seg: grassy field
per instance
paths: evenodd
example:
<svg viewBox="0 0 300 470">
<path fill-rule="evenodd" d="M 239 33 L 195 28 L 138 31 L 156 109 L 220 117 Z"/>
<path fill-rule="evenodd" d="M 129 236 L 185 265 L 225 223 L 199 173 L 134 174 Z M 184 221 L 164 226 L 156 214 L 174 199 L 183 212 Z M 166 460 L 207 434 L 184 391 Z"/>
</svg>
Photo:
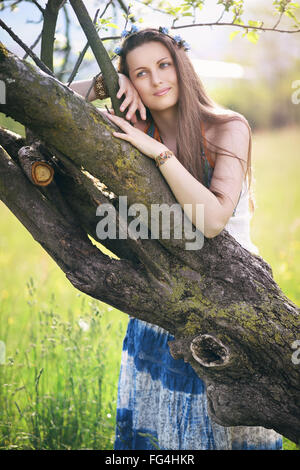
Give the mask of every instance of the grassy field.
<svg viewBox="0 0 300 470">
<path fill-rule="evenodd" d="M 0 449 L 112 449 L 113 443 L 117 387 L 122 341 L 127 326 L 127 316 L 103 303 L 94 300 L 73 288 L 62 272 L 4 205 L 0 203 L 1 230 L 0 235 L 0 340 L 4 342 L 6 349 L 5 357 L 0 366 Z M 266 131 L 255 134 L 253 144 L 253 160 L 257 209 L 252 220 L 252 240 L 259 248 L 261 256 L 272 266 L 275 280 L 290 299 L 299 305 L 300 297 L 299 275 L 300 267 L 300 194 L 299 185 L 300 165 L 299 161 L 300 133 L 296 128 L 272 131 Z M 295 445 L 284 439 L 284 449 L 294 449 Z"/>
</svg>

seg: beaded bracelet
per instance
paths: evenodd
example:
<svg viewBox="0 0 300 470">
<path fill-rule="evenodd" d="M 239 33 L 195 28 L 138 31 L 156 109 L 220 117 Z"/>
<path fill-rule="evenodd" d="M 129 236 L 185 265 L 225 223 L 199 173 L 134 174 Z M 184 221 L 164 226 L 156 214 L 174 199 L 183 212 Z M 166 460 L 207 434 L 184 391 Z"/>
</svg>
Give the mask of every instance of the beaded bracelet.
<svg viewBox="0 0 300 470">
<path fill-rule="evenodd" d="M 108 98 L 109 96 L 104 80 L 102 73 L 100 73 L 93 78 L 94 82 L 94 84 L 93 86 L 96 97 L 98 99 L 102 100 Z"/>
<path fill-rule="evenodd" d="M 156 158 L 155 156 L 156 166 L 158 167 L 162 165 L 165 161 L 173 156 L 174 156 L 173 152 L 169 150 L 168 150 L 161 152 Z"/>
</svg>

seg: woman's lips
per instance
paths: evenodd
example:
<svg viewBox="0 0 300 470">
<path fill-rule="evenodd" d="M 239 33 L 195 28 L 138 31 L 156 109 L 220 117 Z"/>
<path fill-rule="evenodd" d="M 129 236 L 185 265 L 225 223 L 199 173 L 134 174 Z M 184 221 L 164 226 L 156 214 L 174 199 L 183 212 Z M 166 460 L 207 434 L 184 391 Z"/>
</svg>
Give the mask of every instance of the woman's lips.
<svg viewBox="0 0 300 470">
<path fill-rule="evenodd" d="M 155 93 L 154 95 L 157 96 L 161 96 L 166 94 L 170 89 L 171 88 L 165 88 L 161 90 L 160 91 Z"/>
</svg>

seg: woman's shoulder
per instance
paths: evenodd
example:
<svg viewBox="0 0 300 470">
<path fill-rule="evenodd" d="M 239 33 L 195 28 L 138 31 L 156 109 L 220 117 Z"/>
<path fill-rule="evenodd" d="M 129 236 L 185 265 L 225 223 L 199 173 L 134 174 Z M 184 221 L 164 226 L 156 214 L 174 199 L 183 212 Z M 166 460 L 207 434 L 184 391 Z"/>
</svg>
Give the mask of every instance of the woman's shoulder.
<svg viewBox="0 0 300 470">
<path fill-rule="evenodd" d="M 222 114 L 218 113 L 218 118 L 204 122 L 204 130 L 206 145 L 210 159 L 213 163 L 214 167 L 218 157 L 224 149 L 226 155 L 227 152 L 238 154 L 240 155 L 242 149 L 242 154 L 245 154 L 244 158 L 246 159 L 246 154 L 248 155 L 249 141 L 251 133 L 251 129 L 247 120 L 244 116 L 236 112 L 228 110 L 224 110 Z"/>
<path fill-rule="evenodd" d="M 205 134 L 208 140 L 218 145 L 219 141 L 223 140 L 224 135 L 229 133 L 232 135 L 234 135 L 241 132 L 247 135 L 251 132 L 250 126 L 246 118 L 241 114 L 237 112 L 230 110 L 224 110 L 223 113 L 219 113 L 217 118 L 212 123 L 206 122 L 204 124 Z"/>
</svg>

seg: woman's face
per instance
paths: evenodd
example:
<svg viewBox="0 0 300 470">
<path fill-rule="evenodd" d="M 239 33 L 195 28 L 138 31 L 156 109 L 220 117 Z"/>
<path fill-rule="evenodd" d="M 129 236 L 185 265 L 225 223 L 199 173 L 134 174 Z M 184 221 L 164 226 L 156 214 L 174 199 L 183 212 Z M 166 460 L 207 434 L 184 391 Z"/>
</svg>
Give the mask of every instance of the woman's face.
<svg viewBox="0 0 300 470">
<path fill-rule="evenodd" d="M 154 111 L 162 111 L 173 107 L 177 105 L 179 95 L 178 90 L 178 81 L 175 66 L 171 55 L 167 48 L 160 42 L 153 41 L 142 45 L 129 52 L 126 57 L 129 74 L 129 78 L 138 92 L 145 106 Z"/>
</svg>

